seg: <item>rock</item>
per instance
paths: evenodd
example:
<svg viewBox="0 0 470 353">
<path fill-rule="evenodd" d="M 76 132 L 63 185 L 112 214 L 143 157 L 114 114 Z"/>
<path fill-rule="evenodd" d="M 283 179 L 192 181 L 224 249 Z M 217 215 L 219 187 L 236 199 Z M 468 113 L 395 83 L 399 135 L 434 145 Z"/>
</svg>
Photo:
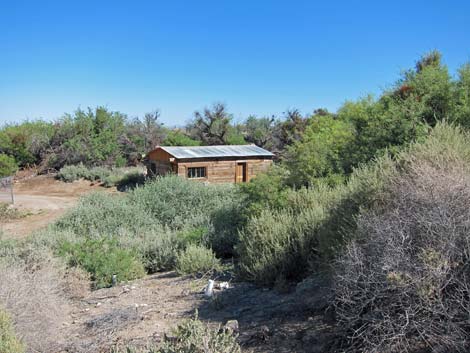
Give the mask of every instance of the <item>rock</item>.
<svg viewBox="0 0 470 353">
<path fill-rule="evenodd" d="M 229 320 L 223 327 L 225 332 L 227 332 L 231 334 L 238 334 L 239 332 L 239 324 L 237 320 Z"/>
</svg>

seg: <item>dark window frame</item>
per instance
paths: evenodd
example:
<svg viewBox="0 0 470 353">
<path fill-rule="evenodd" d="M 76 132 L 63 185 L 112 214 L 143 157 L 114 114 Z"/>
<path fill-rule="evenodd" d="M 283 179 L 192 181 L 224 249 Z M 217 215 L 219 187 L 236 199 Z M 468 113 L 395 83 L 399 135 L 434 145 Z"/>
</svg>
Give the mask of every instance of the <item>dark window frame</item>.
<svg viewBox="0 0 470 353">
<path fill-rule="evenodd" d="M 207 178 L 207 167 L 188 167 L 187 172 L 187 178 L 192 179 L 200 179 Z"/>
</svg>

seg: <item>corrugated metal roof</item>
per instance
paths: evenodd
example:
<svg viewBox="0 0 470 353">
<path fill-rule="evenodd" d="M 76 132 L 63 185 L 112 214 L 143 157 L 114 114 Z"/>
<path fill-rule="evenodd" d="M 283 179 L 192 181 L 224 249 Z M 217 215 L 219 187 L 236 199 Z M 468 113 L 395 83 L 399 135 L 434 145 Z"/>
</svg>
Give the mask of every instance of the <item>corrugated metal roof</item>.
<svg viewBox="0 0 470 353">
<path fill-rule="evenodd" d="M 234 157 L 252 157 L 273 156 L 272 153 L 255 145 L 221 145 L 219 146 L 190 146 L 186 147 L 166 146 L 162 146 L 156 147 L 162 149 L 178 159 L 201 158 L 211 158 Z"/>
</svg>

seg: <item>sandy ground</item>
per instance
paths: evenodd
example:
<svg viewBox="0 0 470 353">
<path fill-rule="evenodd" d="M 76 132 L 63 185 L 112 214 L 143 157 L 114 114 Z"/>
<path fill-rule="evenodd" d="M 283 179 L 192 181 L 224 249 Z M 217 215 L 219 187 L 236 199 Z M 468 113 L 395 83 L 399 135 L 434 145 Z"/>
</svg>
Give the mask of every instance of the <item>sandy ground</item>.
<svg viewBox="0 0 470 353">
<path fill-rule="evenodd" d="M 75 205 L 79 197 L 94 190 L 106 190 L 98 185 L 82 180 L 71 183 L 66 183 L 56 180 L 53 176 L 47 175 L 27 178 L 14 183 L 14 194 L 15 202 L 14 207 L 25 213 L 27 215 L 20 219 L 0 223 L 0 230 L 6 238 L 16 238 L 29 236 L 35 231 L 45 227 L 63 214 L 66 210 Z"/>
<path fill-rule="evenodd" d="M 245 283 L 232 283 L 229 289 L 219 290 L 214 298 L 206 298 L 203 293 L 207 279 L 196 280 L 191 278 L 176 276 L 172 271 L 149 276 L 125 285 L 95 291 L 79 301 L 66 326 L 64 334 L 68 340 L 63 346 L 63 352 L 109 352 L 111 347 L 141 347 L 156 346 L 182 319 L 193 317 L 197 309 L 199 319 L 216 328 L 221 327 L 229 320 L 237 320 L 239 324 L 239 335 L 238 340 L 244 352 L 309 353 L 326 352 L 331 341 L 331 327 L 323 313 L 325 303 L 324 293 L 321 289 L 311 292 L 306 296 L 300 288 L 294 288 L 288 293 L 280 293 L 272 289 L 261 288 Z"/>
</svg>

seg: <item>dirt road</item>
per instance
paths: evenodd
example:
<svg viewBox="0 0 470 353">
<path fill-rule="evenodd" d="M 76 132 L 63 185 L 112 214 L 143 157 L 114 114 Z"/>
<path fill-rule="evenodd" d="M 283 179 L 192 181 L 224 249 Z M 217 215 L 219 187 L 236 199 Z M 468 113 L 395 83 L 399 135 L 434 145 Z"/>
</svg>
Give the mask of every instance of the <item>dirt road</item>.
<svg viewBox="0 0 470 353">
<path fill-rule="evenodd" d="M 95 184 L 82 180 L 71 183 L 65 183 L 54 179 L 54 176 L 37 176 L 14 183 L 15 202 L 14 207 L 27 215 L 22 218 L 0 223 L 0 232 L 7 238 L 12 238 L 25 237 L 30 235 L 35 231 L 45 227 L 54 221 L 63 214 L 66 210 L 75 205 L 80 196 L 95 190 L 103 190 L 103 188 Z"/>
</svg>

